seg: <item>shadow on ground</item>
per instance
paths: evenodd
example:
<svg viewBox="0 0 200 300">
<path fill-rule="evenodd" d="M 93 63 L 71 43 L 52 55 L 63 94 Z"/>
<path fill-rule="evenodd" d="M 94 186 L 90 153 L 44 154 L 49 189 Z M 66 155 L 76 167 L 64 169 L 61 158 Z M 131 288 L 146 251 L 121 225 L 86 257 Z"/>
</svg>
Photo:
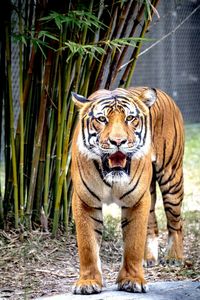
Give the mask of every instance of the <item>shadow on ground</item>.
<svg viewBox="0 0 200 300">
<path fill-rule="evenodd" d="M 73 300 L 71 299 L 77 300 L 81 300 L 90 298 L 92 300 L 104 300 L 102 299 L 111 300 L 132 300 L 136 299 L 139 300 L 144 299 L 153 300 L 157 299 L 162 300 L 176 300 L 180 299 L 185 300 L 183 299 L 195 300 L 200 299 L 200 282 L 184 281 L 178 282 L 163 282 L 153 283 L 149 285 L 150 289 L 148 293 L 130 293 L 118 291 L 117 290 L 116 286 L 112 286 L 104 289 L 102 293 L 93 295 L 86 296 L 80 295 L 72 295 L 71 293 L 49 297 L 36 298 L 39 300 Z"/>
</svg>

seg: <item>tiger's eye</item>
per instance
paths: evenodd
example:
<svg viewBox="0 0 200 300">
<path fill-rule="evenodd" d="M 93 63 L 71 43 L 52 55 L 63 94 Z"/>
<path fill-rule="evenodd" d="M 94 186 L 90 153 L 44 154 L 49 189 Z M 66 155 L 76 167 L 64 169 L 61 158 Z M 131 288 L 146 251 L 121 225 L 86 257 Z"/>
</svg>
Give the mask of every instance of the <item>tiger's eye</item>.
<svg viewBox="0 0 200 300">
<path fill-rule="evenodd" d="M 127 120 L 129 122 L 134 120 L 136 118 L 132 115 L 128 115 L 126 118 L 126 122 Z"/>
<path fill-rule="evenodd" d="M 100 116 L 96 119 L 100 122 L 105 123 L 107 121 L 105 116 Z"/>
</svg>

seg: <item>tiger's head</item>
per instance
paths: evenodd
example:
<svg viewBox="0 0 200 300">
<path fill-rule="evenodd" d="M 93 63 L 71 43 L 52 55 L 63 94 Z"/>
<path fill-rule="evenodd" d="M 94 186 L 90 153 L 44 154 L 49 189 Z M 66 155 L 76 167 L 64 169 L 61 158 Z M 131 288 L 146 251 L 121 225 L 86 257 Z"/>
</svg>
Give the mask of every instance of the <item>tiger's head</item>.
<svg viewBox="0 0 200 300">
<path fill-rule="evenodd" d="M 80 130 L 77 142 L 79 151 L 90 159 L 96 160 L 100 163 L 103 175 L 105 180 L 110 183 L 117 182 L 129 177 L 131 159 L 135 158 L 137 159 L 148 153 L 151 143 L 149 121 L 149 108 L 156 100 L 156 91 L 153 89 L 146 89 L 138 97 L 129 90 L 119 89 L 112 91 L 104 90 L 100 90 L 92 94 L 88 99 L 78 94 L 72 93 L 72 97 L 76 105 L 80 108 Z"/>
</svg>

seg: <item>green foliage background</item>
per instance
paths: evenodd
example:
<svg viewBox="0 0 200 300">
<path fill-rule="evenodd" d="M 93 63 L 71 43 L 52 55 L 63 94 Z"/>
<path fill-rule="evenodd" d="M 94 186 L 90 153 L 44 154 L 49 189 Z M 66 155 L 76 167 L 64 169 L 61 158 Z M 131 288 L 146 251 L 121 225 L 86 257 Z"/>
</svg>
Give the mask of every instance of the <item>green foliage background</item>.
<svg viewBox="0 0 200 300">
<path fill-rule="evenodd" d="M 30 229 L 34 226 L 41 226 L 43 230 L 48 231 L 50 227 L 54 236 L 56 234 L 59 224 L 67 230 L 71 213 L 70 204 L 72 190 L 70 174 L 70 162 L 71 158 L 70 143 L 77 115 L 71 96 L 72 91 L 77 92 L 85 96 L 100 88 L 111 88 L 115 82 L 120 82 L 120 86 L 125 87 L 129 86 L 134 71 L 136 60 L 142 44 L 145 40 L 145 34 L 159 0 L 129 1 L 80 1 L 52 1 L 15 0 L 2 3 L 0 23 L 1 28 L 0 39 L 1 54 L 0 59 L 0 123 L 4 116 L 4 129 L 5 177 L 5 187 L 1 187 L 0 210 L 0 226 L 5 229 L 14 226 L 21 230 Z M 17 43 L 19 50 L 19 86 L 20 96 L 19 103 L 20 111 L 17 122 L 14 118 L 12 86 L 12 69 L 11 61 L 12 43 Z M 130 58 L 134 60 L 119 72 L 120 67 L 124 61 L 129 47 L 131 47 L 131 53 Z"/>
</svg>

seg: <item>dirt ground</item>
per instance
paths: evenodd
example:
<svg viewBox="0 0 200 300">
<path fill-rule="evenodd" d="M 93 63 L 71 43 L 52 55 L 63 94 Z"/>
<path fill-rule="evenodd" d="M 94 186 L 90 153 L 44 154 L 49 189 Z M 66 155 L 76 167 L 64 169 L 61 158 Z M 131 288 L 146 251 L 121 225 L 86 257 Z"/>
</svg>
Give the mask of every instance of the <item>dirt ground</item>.
<svg viewBox="0 0 200 300">
<path fill-rule="evenodd" d="M 74 233 L 70 233 L 67 239 L 63 232 L 59 233 L 56 239 L 52 239 L 49 233 L 42 233 L 39 229 L 32 232 L 31 234 L 26 232 L 22 234 L 12 231 L 8 233 L 0 230 L 0 299 L 33 299 L 37 297 L 69 292 L 73 283 L 78 277 L 78 271 L 79 265 L 77 253 L 77 247 Z M 200 241 L 198 221 L 200 214 L 197 210 L 192 216 L 187 217 L 190 222 L 188 224 L 186 219 L 186 229 L 184 242 L 185 258 L 182 266 L 174 267 L 161 264 L 152 268 L 145 269 L 146 278 L 149 282 L 162 281 L 189 280 L 200 281 L 200 264 L 199 247 Z M 121 263 L 122 247 L 122 241 L 119 233 L 111 234 L 105 231 L 104 238 L 101 249 L 101 254 L 102 266 L 105 284 L 109 285 L 114 283 Z M 161 261 L 164 256 L 167 236 L 165 230 L 160 233 L 160 243 L 159 250 Z"/>
</svg>

